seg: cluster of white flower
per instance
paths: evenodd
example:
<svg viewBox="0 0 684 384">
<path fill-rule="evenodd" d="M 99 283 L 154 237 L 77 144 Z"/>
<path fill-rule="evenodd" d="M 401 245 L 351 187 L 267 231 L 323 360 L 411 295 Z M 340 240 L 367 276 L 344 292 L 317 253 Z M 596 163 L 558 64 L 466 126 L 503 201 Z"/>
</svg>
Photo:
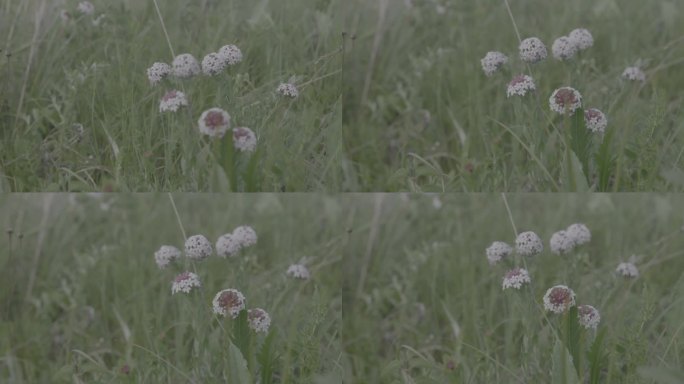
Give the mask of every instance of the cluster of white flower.
<svg viewBox="0 0 684 384">
<path fill-rule="evenodd" d="M 495 265 L 503 259 L 511 255 L 513 250 L 511 246 L 504 242 L 498 241 L 494 241 L 486 250 L 486 254 L 490 265 Z"/>
<path fill-rule="evenodd" d="M 491 76 L 505 65 L 508 61 L 508 57 L 504 54 L 500 52 L 494 51 L 489 51 L 481 61 L 482 68 L 486 76 Z"/>
<path fill-rule="evenodd" d="M 646 80 L 646 76 L 644 72 L 638 67 L 627 67 L 622 74 L 622 78 L 632 81 L 644 82 Z"/>
<path fill-rule="evenodd" d="M 217 241 L 216 246 L 217 255 L 221 257 L 231 257 L 237 255 L 240 250 L 256 244 L 258 238 L 256 233 L 252 227 L 246 226 L 240 226 L 233 230 L 233 232 L 222 235 Z"/>
<path fill-rule="evenodd" d="M 172 72 L 172 68 L 168 64 L 159 62 L 155 62 L 151 67 L 147 69 L 147 75 L 151 85 L 155 85 L 165 78 L 169 76 Z"/>
<path fill-rule="evenodd" d="M 271 319 L 268 313 L 264 310 L 260 308 L 248 309 L 248 323 L 251 329 L 252 329 L 257 333 L 267 333 L 269 329 L 271 323 Z"/>
<path fill-rule="evenodd" d="M 577 246 L 585 244 L 591 240 L 591 233 L 587 226 L 581 223 L 576 223 L 569 226 L 564 230 L 554 233 L 550 239 L 550 247 L 552 252 L 559 255 L 565 254 L 570 252 Z"/>
<path fill-rule="evenodd" d="M 622 262 L 617 266 L 616 271 L 619 274 L 624 277 L 631 278 L 637 278 L 639 275 L 639 271 L 635 264 L 631 262 Z"/>
<path fill-rule="evenodd" d="M 299 95 L 299 91 L 297 87 L 293 84 L 291 83 L 282 83 L 277 87 L 276 92 L 282 96 L 292 98 L 297 98 Z"/>
<path fill-rule="evenodd" d="M 532 77 L 525 75 L 521 74 L 513 78 L 508 85 L 507 90 L 507 97 L 510 97 L 514 95 L 525 96 L 528 92 L 532 92 L 536 89 L 535 84 Z"/>
<path fill-rule="evenodd" d="M 177 247 L 167 245 L 163 245 L 154 253 L 155 261 L 160 269 L 164 268 L 170 263 L 175 260 L 179 259 L 181 256 L 181 251 L 176 248 Z"/>
<path fill-rule="evenodd" d="M 516 239 L 516 251 L 519 255 L 526 256 L 531 256 L 539 254 L 543 251 L 543 244 L 541 239 L 536 233 L 531 231 L 527 231 L 519 234 Z"/>
<path fill-rule="evenodd" d="M 80 1 L 75 10 L 78 13 L 84 16 L 88 16 L 91 23 L 94 27 L 98 27 L 102 22 L 106 15 L 103 13 L 94 18 L 95 12 L 95 6 L 89 1 Z M 67 23 L 74 20 L 72 13 L 65 9 L 59 11 L 59 16 L 63 23 Z"/>
<path fill-rule="evenodd" d="M 203 59 L 201 63 L 202 71 L 205 75 L 210 76 L 218 75 L 220 73 L 225 69 L 226 65 L 225 61 L 221 59 L 221 57 L 216 53 L 208 53 Z"/>
<path fill-rule="evenodd" d="M 569 37 L 563 36 L 558 38 L 553 42 L 552 47 L 552 52 L 555 59 L 560 60 L 567 60 L 572 58 L 578 52 L 578 47 Z"/>
<path fill-rule="evenodd" d="M 199 278 L 195 273 L 189 272 L 184 272 L 178 275 L 177 275 L 172 284 L 172 295 L 180 292 L 185 293 L 190 293 L 193 288 L 197 288 L 201 287 L 201 284 Z"/>
<path fill-rule="evenodd" d="M 244 295 L 240 291 L 230 288 L 232 289 L 225 289 L 218 292 L 215 296 L 212 302 L 213 310 L 214 313 L 225 317 L 225 316 L 229 315 L 233 318 L 237 317 L 241 311 L 245 309 L 246 300 Z"/>
<path fill-rule="evenodd" d="M 522 268 L 516 268 L 507 272 L 504 277 L 502 285 L 503 290 L 511 288 L 517 289 L 521 288 L 523 284 L 529 284 L 531 281 L 529 274 L 527 270 Z"/>
<path fill-rule="evenodd" d="M 575 305 L 575 294 L 573 290 L 564 285 L 557 285 L 548 289 L 543 297 L 544 308 L 548 311 L 558 314 L 564 313 L 567 310 Z"/>
<path fill-rule="evenodd" d="M 235 149 L 242 152 L 251 152 L 255 151 L 257 143 L 257 138 L 255 133 L 250 129 L 246 127 L 237 127 L 233 129 L 233 141 Z"/>
<path fill-rule="evenodd" d="M 310 273 L 307 267 L 301 264 L 293 264 L 288 267 L 286 274 L 290 277 L 298 279 L 306 280 L 310 279 Z"/>
<path fill-rule="evenodd" d="M 201 133 L 214 138 L 222 138 L 230 128 L 231 122 L 231 117 L 225 110 L 218 108 L 210 108 L 202 113 L 198 121 L 199 130 Z"/>
<path fill-rule="evenodd" d="M 598 310 L 590 305 L 578 305 L 578 311 L 579 323 L 586 329 L 592 329 L 596 330 L 601 318 Z"/>
<path fill-rule="evenodd" d="M 592 132 L 601 134 L 604 133 L 608 123 L 607 118 L 603 112 L 595 108 L 586 109 L 584 118 L 586 127 Z"/>
<path fill-rule="evenodd" d="M 548 55 L 546 46 L 544 44 L 539 38 L 535 37 L 525 38 L 520 44 L 519 47 L 519 55 L 521 60 L 528 63 L 537 63 L 544 60 Z"/>
<path fill-rule="evenodd" d="M 161 99 L 159 108 L 160 112 L 164 112 L 168 111 L 172 112 L 176 112 L 181 107 L 189 105 L 187 99 L 183 92 L 175 90 L 171 90 L 166 93 Z"/>
<path fill-rule="evenodd" d="M 549 99 L 550 110 L 562 114 L 572 115 L 578 109 L 582 107 L 582 98 L 580 93 L 572 87 L 561 87 L 554 91 Z"/>
<path fill-rule="evenodd" d="M 207 258 L 212 255 L 213 251 L 212 244 L 205 236 L 199 234 L 197 235 L 193 235 L 186 239 L 185 244 L 185 251 L 186 257 L 196 260 L 202 260 Z"/>
</svg>

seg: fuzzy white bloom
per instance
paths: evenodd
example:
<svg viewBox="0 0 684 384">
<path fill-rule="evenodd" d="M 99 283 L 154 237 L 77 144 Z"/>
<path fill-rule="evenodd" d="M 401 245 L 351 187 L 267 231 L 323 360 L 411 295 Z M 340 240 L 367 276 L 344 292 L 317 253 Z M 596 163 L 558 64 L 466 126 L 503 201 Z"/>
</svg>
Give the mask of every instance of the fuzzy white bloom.
<svg viewBox="0 0 684 384">
<path fill-rule="evenodd" d="M 583 105 L 581 103 L 582 99 L 581 94 L 573 88 L 569 87 L 562 87 L 555 90 L 549 99 L 549 104 L 551 110 L 560 114 L 566 114 L 571 115 Z"/>
<path fill-rule="evenodd" d="M 224 316 L 230 315 L 232 318 L 236 318 L 241 311 L 245 309 L 245 297 L 241 292 L 235 289 L 226 289 L 218 292 L 215 296 L 212 302 L 213 312 L 219 315 Z"/>
<path fill-rule="evenodd" d="M 578 313 L 579 323 L 586 329 L 590 329 L 590 328 L 595 330 L 600 322 L 600 315 L 597 309 L 590 305 L 578 305 Z"/>
<path fill-rule="evenodd" d="M 623 263 L 619 263 L 619 264 L 615 271 L 624 277 L 632 278 L 636 278 L 639 276 L 639 272 L 637 268 L 633 263 L 629 262 Z"/>
<path fill-rule="evenodd" d="M 264 310 L 260 308 L 248 309 L 248 321 L 249 327 L 253 330 L 258 333 L 267 333 L 269 329 L 271 323 L 271 319 L 268 313 Z"/>
<path fill-rule="evenodd" d="M 192 55 L 188 53 L 184 53 L 179 55 L 175 57 L 172 63 L 173 71 L 174 76 L 181 78 L 186 78 L 194 76 L 200 73 L 200 64 L 196 58 Z"/>
<path fill-rule="evenodd" d="M 574 248 L 576 244 L 575 240 L 565 229 L 560 231 L 556 232 L 551 236 L 549 244 L 551 250 L 554 254 L 561 255 L 571 252 Z"/>
<path fill-rule="evenodd" d="M 93 15 L 95 11 L 95 7 L 94 6 L 90 1 L 82 1 L 77 5 L 77 10 L 81 13 L 87 15 Z"/>
<path fill-rule="evenodd" d="M 181 107 L 189 105 L 187 99 L 183 92 L 175 90 L 171 90 L 166 93 L 161 99 L 159 108 L 160 112 L 164 112 L 168 111 L 175 112 Z"/>
<path fill-rule="evenodd" d="M 566 230 L 568 236 L 572 238 L 577 245 L 582 245 L 589 242 L 591 239 L 591 233 L 587 226 L 581 223 L 576 223 L 569 226 Z"/>
<path fill-rule="evenodd" d="M 241 248 L 241 244 L 236 240 L 232 233 L 228 233 L 230 234 L 225 234 L 220 237 L 219 238 L 216 243 L 216 252 L 219 257 L 228 257 L 235 256 L 239 252 Z"/>
<path fill-rule="evenodd" d="M 286 273 L 289 277 L 306 280 L 310 279 L 310 273 L 307 267 L 303 265 L 299 264 L 294 264 L 289 266 L 287 271 Z"/>
<path fill-rule="evenodd" d="M 552 52 L 555 59 L 560 60 L 567 60 L 573 57 L 577 52 L 578 48 L 575 42 L 566 36 L 563 36 L 556 39 L 552 45 Z"/>
<path fill-rule="evenodd" d="M 525 62 L 532 63 L 536 63 L 546 59 L 547 55 L 547 49 L 543 42 L 538 38 L 532 37 L 524 40 L 520 43 L 519 48 L 519 54 L 521 59 Z"/>
<path fill-rule="evenodd" d="M 243 55 L 241 51 L 237 46 L 233 45 L 225 45 L 218 51 L 218 55 L 223 62 L 228 66 L 232 66 L 240 63 L 243 59 Z"/>
<path fill-rule="evenodd" d="M 185 243 L 185 252 L 186 256 L 192 259 L 199 260 L 205 259 L 211 255 L 213 251 L 211 242 L 203 235 L 195 235 L 188 238 Z"/>
<path fill-rule="evenodd" d="M 569 309 L 570 307 L 575 306 L 575 294 L 569 287 L 562 285 L 557 285 L 547 290 L 543 298 L 544 308 L 548 311 L 558 314 L 562 313 Z"/>
<path fill-rule="evenodd" d="M 150 84 L 155 85 L 159 83 L 164 78 L 171 74 L 172 70 L 168 64 L 159 62 L 155 62 L 151 67 L 147 69 L 147 76 L 150 82 Z"/>
<path fill-rule="evenodd" d="M 627 67 L 622 74 L 622 78 L 633 81 L 638 81 L 643 82 L 647 79 L 645 74 L 640 68 L 636 67 Z"/>
<path fill-rule="evenodd" d="M 258 239 L 256 232 L 252 227 L 248 226 L 240 226 L 235 228 L 232 234 L 234 239 L 239 243 L 241 247 L 248 247 L 256 244 Z"/>
<path fill-rule="evenodd" d="M 222 138 L 230 128 L 231 122 L 231 117 L 227 112 L 219 108 L 210 108 L 202 113 L 198 121 L 199 129 L 201 133 L 211 137 Z"/>
<path fill-rule="evenodd" d="M 199 278 L 195 273 L 189 272 L 184 272 L 178 275 L 177 275 L 172 284 L 172 295 L 180 292 L 185 293 L 189 293 L 195 287 L 199 288 L 201 285 Z"/>
<path fill-rule="evenodd" d="M 490 265 L 495 265 L 504 258 L 509 257 L 513 250 L 511 246 L 504 242 L 498 241 L 494 241 L 486 250 L 487 258 Z"/>
<path fill-rule="evenodd" d="M 293 98 L 297 98 L 299 96 L 299 92 L 297 88 L 294 84 L 288 83 L 282 83 L 277 87 L 276 92 L 282 96 Z"/>
<path fill-rule="evenodd" d="M 502 285 L 502 289 L 504 290 L 509 288 L 520 289 L 524 283 L 525 284 L 530 283 L 531 281 L 529 274 L 527 270 L 522 268 L 516 268 L 509 271 L 505 274 Z"/>
<path fill-rule="evenodd" d="M 525 96 L 529 92 L 535 91 L 536 87 L 533 78 L 527 75 L 518 75 L 512 79 L 507 88 L 507 97 L 510 97 L 514 95 Z"/>
<path fill-rule="evenodd" d="M 203 73 L 208 76 L 213 76 L 218 74 L 224 70 L 226 66 L 225 61 L 216 53 L 208 53 L 203 59 L 201 65 Z"/>
<path fill-rule="evenodd" d="M 588 129 L 594 133 L 604 133 L 608 122 L 606 117 L 604 113 L 594 107 L 585 111 L 585 124 Z"/>
<path fill-rule="evenodd" d="M 254 132 L 250 129 L 246 127 L 237 127 L 233 129 L 233 141 L 235 149 L 242 152 L 253 152 L 256 148 L 257 142 L 257 138 Z"/>
<path fill-rule="evenodd" d="M 568 36 L 571 41 L 575 44 L 578 50 L 584 50 L 589 48 L 593 46 L 594 40 L 592 35 L 587 29 L 579 28 L 570 32 Z"/>
<path fill-rule="evenodd" d="M 156 265 L 161 269 L 165 268 L 169 263 L 181 257 L 181 251 L 176 248 L 177 247 L 166 245 L 162 245 L 154 254 Z"/>
<path fill-rule="evenodd" d="M 531 231 L 527 231 L 519 234 L 516 239 L 516 252 L 521 255 L 526 256 L 530 256 L 538 254 L 543 251 L 543 243 L 540 237 L 535 233 Z"/>
<path fill-rule="evenodd" d="M 489 51 L 481 61 L 481 65 L 484 72 L 486 76 L 491 76 L 496 72 L 504 65 L 508 62 L 508 57 L 504 54 L 500 52 L 494 51 Z"/>
</svg>

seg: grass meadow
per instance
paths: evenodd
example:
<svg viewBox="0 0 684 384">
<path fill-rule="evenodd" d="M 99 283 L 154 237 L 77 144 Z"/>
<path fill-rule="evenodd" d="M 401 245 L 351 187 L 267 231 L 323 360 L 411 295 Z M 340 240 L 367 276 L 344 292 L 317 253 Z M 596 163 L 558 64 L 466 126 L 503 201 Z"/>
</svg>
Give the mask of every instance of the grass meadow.
<svg viewBox="0 0 684 384">
<path fill-rule="evenodd" d="M 345 349 L 352 368 L 352 383 L 648 383 L 671 384 L 684 382 L 684 226 L 684 197 L 677 195 L 635 194 L 484 194 L 431 196 L 421 195 L 377 194 L 354 199 L 358 212 L 345 266 L 343 328 Z M 575 316 L 546 313 L 541 300 L 548 287 L 565 284 L 576 292 L 577 304 L 591 304 L 599 310 L 601 319 L 596 331 L 579 327 Z M 494 240 L 515 244 L 516 232 L 536 231 L 546 247 L 541 254 L 521 259 L 517 254 L 491 267 L 484 252 Z M 563 257 L 548 252 L 550 234 L 580 221 L 591 230 L 591 241 Z M 502 290 L 503 273 L 514 266 L 526 266 L 532 282 L 517 289 Z M 633 261 L 641 275 L 631 280 L 614 273 L 619 262 Z"/>
<path fill-rule="evenodd" d="M 0 191 L 338 191 L 342 182 L 338 159 L 341 152 L 341 40 L 335 17 L 342 3 L 331 0 L 250 1 L 234 0 L 109 1 L 93 0 L 93 15 L 77 12 L 78 0 L 1 0 L 0 11 Z M 190 53 L 199 60 L 227 44 L 236 44 L 242 51 L 243 61 L 212 77 L 200 75 L 187 79 L 170 78 L 152 87 L 145 72 L 155 62 L 171 63 L 175 55 Z M 253 154 L 234 152 L 230 134 L 222 140 L 212 140 L 199 134 L 198 120 L 203 111 L 215 106 L 231 114 L 233 127 L 248 127 L 256 133 L 258 144 Z M 184 92 L 190 105 L 175 112 L 160 113 L 160 98 L 172 88 Z M 300 90 L 297 98 L 278 97 L 276 90 L 280 83 L 292 83 Z M 61 20 L 61 10 L 69 11 L 68 21 Z"/>
<path fill-rule="evenodd" d="M 108 195 L 18 194 L 0 196 L 0 222 L 3 230 L 0 247 L 0 383 L 294 383 L 341 384 L 341 277 L 342 251 L 347 245 L 348 235 L 341 223 L 347 219 L 341 202 L 326 196 L 233 195 L 229 198 L 213 194 L 178 195 Z M 251 225 L 258 233 L 258 242 L 233 258 L 214 257 L 193 263 L 185 257 L 163 269 L 156 267 L 154 253 L 163 243 L 183 249 L 184 235 L 205 234 L 211 241 L 241 225 Z M 244 318 L 224 318 L 212 313 L 212 298 L 217 291 L 228 288 L 238 289 L 246 296 L 247 308 L 264 308 L 273 320 L 267 335 L 244 329 Z M 170 282 L 183 270 L 196 271 L 203 287 L 172 295 Z M 304 263 L 312 275 L 308 281 L 286 277 L 289 264 Z"/>
<path fill-rule="evenodd" d="M 583 0 L 569 2 L 488 0 L 482 1 L 416 0 L 397 1 L 358 1 L 345 21 L 349 35 L 355 37 L 347 43 L 345 74 L 344 142 L 346 154 L 344 165 L 351 190 L 374 191 L 448 192 L 489 191 L 684 191 L 684 6 L 683 2 L 672 0 L 651 1 Z M 609 123 L 604 135 L 589 134 L 578 111 L 579 119 L 564 119 L 551 112 L 548 99 L 554 90 L 565 85 L 580 91 L 584 108 L 598 108 L 606 114 Z M 576 28 L 587 28 L 593 35 L 594 45 L 567 62 L 555 60 L 550 53 L 553 41 Z M 528 66 L 518 58 L 519 41 L 534 36 L 542 39 L 548 50 L 547 60 Z M 523 97 L 506 97 L 506 86 L 518 74 L 531 75 L 536 84 L 536 91 Z M 488 51 L 502 51 L 510 59 L 501 71 L 487 78 L 479 62 Z M 624 68 L 638 65 L 646 74 L 646 82 L 632 82 L 620 79 Z"/>
</svg>

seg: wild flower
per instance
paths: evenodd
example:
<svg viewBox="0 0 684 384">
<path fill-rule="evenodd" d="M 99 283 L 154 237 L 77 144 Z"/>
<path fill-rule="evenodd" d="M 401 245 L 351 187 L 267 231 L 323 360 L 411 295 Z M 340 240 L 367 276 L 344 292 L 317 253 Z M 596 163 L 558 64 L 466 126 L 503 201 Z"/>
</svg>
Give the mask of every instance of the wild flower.
<svg viewBox="0 0 684 384">
<path fill-rule="evenodd" d="M 502 289 L 504 290 L 509 288 L 520 289 L 523 284 L 527 284 L 531 282 L 529 274 L 527 270 L 522 268 L 517 268 L 510 270 L 505 274 L 502 285 Z"/>
<path fill-rule="evenodd" d="M 494 241 L 486 250 L 487 259 L 490 265 L 494 265 L 503 259 L 511 255 L 513 250 L 511 246 L 504 242 L 498 241 Z"/>
<path fill-rule="evenodd" d="M 570 32 L 568 36 L 570 40 L 574 43 L 578 50 L 584 50 L 589 48 L 593 46 L 594 40 L 592 34 L 586 29 L 582 28 L 578 28 Z"/>
<path fill-rule="evenodd" d="M 241 51 L 237 46 L 233 45 L 224 45 L 218 52 L 219 58 L 223 61 L 225 65 L 230 66 L 235 65 L 239 63 L 243 60 L 243 55 Z"/>
<path fill-rule="evenodd" d="M 169 263 L 180 258 L 182 252 L 175 247 L 167 245 L 162 245 L 154 254 L 156 265 L 161 269 L 165 268 Z"/>
<path fill-rule="evenodd" d="M 249 327 L 253 330 L 258 333 L 267 333 L 269 329 L 271 323 L 271 319 L 268 313 L 264 310 L 260 308 L 254 308 L 248 310 L 248 321 Z"/>
<path fill-rule="evenodd" d="M 159 108 L 160 112 L 164 112 L 168 111 L 175 112 L 181 107 L 189 105 L 187 99 L 183 92 L 175 90 L 171 90 L 166 93 L 161 99 Z"/>
<path fill-rule="evenodd" d="M 569 287 L 562 285 L 557 285 L 548 289 L 543 297 L 543 301 L 545 310 L 558 314 L 562 313 L 569 309 L 570 307 L 575 306 L 575 294 Z"/>
<path fill-rule="evenodd" d="M 175 57 L 172 63 L 173 71 L 174 76 L 181 78 L 188 78 L 196 75 L 200 73 L 200 64 L 194 56 L 188 53 L 184 53 L 179 55 Z"/>
<path fill-rule="evenodd" d="M 527 231 L 519 234 L 516 239 L 516 252 L 521 255 L 526 256 L 532 256 L 541 253 L 543 250 L 543 244 L 541 238 L 535 233 L 531 231 Z"/>
<path fill-rule="evenodd" d="M 299 264 L 294 264 L 289 266 L 286 273 L 288 276 L 293 278 L 306 280 L 310 279 L 310 273 L 307 267 L 303 265 Z"/>
<path fill-rule="evenodd" d="M 225 61 L 216 53 L 208 53 L 203 59 L 201 63 L 202 71 L 205 75 L 209 76 L 213 76 L 219 74 L 225 69 L 226 65 Z"/>
<path fill-rule="evenodd" d="M 225 289 L 218 292 L 215 296 L 212 302 L 213 312 L 222 316 L 226 316 L 230 315 L 233 319 L 237 317 L 241 311 L 245 309 L 245 297 L 241 292 L 235 289 Z"/>
<path fill-rule="evenodd" d="M 529 63 L 536 63 L 544 60 L 547 56 L 547 49 L 543 42 L 539 38 L 535 37 L 531 37 L 522 41 L 519 46 L 519 54 L 522 61 Z"/>
<path fill-rule="evenodd" d="M 549 244 L 551 250 L 553 254 L 562 255 L 571 252 L 574 248 L 576 244 L 575 240 L 565 229 L 560 231 L 556 232 L 551 236 Z"/>
<path fill-rule="evenodd" d="M 575 42 L 568 37 L 563 36 L 556 39 L 552 45 L 552 53 L 555 59 L 560 60 L 566 60 L 570 59 L 576 55 L 578 48 Z"/>
<path fill-rule="evenodd" d="M 201 285 L 199 278 L 195 273 L 189 272 L 184 272 L 176 276 L 172 284 L 172 295 L 180 292 L 185 293 L 190 293 L 193 288 L 199 288 Z"/>
<path fill-rule="evenodd" d="M 202 235 L 195 235 L 188 238 L 185 243 L 185 253 L 187 257 L 193 259 L 197 260 L 201 260 L 206 258 L 210 256 L 213 252 L 212 245 L 206 237 Z"/>
<path fill-rule="evenodd" d="M 222 109 L 218 108 L 210 108 L 202 113 L 198 121 L 199 128 L 200 132 L 211 137 L 222 138 L 229 129 L 230 129 L 231 119 L 230 115 Z"/>
<path fill-rule="evenodd" d="M 147 76 L 149 80 L 151 85 L 155 85 L 172 73 L 172 68 L 168 64 L 159 62 L 155 62 L 151 67 L 147 69 Z"/>
<path fill-rule="evenodd" d="M 596 133 L 604 133 L 607 126 L 607 119 L 604 113 L 599 110 L 595 108 L 585 110 L 585 125 L 591 132 Z"/>
<path fill-rule="evenodd" d="M 578 305 L 578 317 L 580 325 L 587 329 L 591 328 L 595 330 L 600 322 L 600 315 L 597 309 L 590 305 Z"/>
<path fill-rule="evenodd" d="M 549 99 L 549 103 L 551 110 L 560 114 L 565 114 L 572 115 L 577 109 L 581 108 L 581 96 L 579 92 L 573 88 L 569 87 L 562 87 L 555 90 Z"/>
<path fill-rule="evenodd" d="M 508 61 L 508 57 L 504 54 L 500 52 L 494 51 L 489 51 L 481 61 L 481 65 L 484 72 L 486 76 L 491 76 L 505 65 Z"/>
<path fill-rule="evenodd" d="M 216 252 L 219 257 L 229 257 L 234 256 L 240 251 L 241 247 L 240 243 L 235 238 L 232 233 L 222 235 L 217 241 L 216 244 Z"/>
<path fill-rule="evenodd" d="M 588 243 L 591 239 L 591 232 L 585 224 L 579 223 L 574 223 L 569 226 L 566 230 L 569 237 L 572 238 L 577 245 L 582 245 Z"/>
<path fill-rule="evenodd" d="M 246 127 L 237 127 L 233 129 L 233 141 L 235 149 L 242 152 L 253 152 L 256 148 L 257 142 L 257 138 L 254 132 L 250 129 Z"/>
<path fill-rule="evenodd" d="M 617 266 L 616 271 L 619 274 L 624 277 L 631 278 L 637 278 L 639 275 L 639 271 L 637 267 L 631 262 L 622 262 Z"/>
<path fill-rule="evenodd" d="M 282 83 L 277 87 L 276 92 L 281 95 L 285 97 L 296 98 L 299 96 L 299 92 L 297 88 L 294 84 L 290 83 Z"/>
<path fill-rule="evenodd" d="M 258 239 L 256 232 L 252 227 L 248 226 L 240 226 L 235 228 L 232 234 L 234 239 L 239 243 L 241 247 L 248 247 L 256 244 Z"/>
<path fill-rule="evenodd" d="M 622 78 L 632 81 L 636 81 L 643 82 L 647 79 L 645 74 L 640 68 L 636 67 L 627 67 L 622 74 Z"/>
<path fill-rule="evenodd" d="M 89 1 L 80 1 L 77 7 L 77 10 L 81 13 L 87 15 L 93 15 L 95 11 L 95 8 L 93 4 Z"/>
<path fill-rule="evenodd" d="M 507 90 L 507 97 L 510 97 L 514 95 L 525 96 L 529 92 L 535 91 L 536 87 L 533 78 L 527 75 L 522 74 L 513 78 L 508 85 Z"/>
</svg>

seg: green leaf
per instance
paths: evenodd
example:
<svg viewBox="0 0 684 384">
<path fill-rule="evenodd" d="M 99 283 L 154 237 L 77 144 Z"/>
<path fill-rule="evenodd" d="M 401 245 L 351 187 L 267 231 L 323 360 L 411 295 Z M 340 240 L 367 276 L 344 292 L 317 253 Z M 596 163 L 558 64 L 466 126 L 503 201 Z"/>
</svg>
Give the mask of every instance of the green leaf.
<svg viewBox="0 0 684 384">
<path fill-rule="evenodd" d="M 646 379 L 653 380 L 659 384 L 679 384 L 684 383 L 684 371 L 671 368 L 659 367 L 647 367 L 643 366 L 637 368 L 639 375 Z"/>
<path fill-rule="evenodd" d="M 576 372 L 573 365 L 573 359 L 561 340 L 557 339 L 553 349 L 552 364 L 552 383 L 557 384 L 578 384 L 579 382 Z"/>
<path fill-rule="evenodd" d="M 247 310 L 242 310 L 239 314 L 237 318 L 233 320 L 233 339 L 232 341 L 241 352 L 242 356 L 246 357 L 250 367 L 252 367 L 251 348 L 251 337 L 252 335 L 248 325 L 248 314 Z"/>
<path fill-rule="evenodd" d="M 607 132 L 606 132 L 595 156 L 595 160 L 598 176 L 598 191 L 606 191 L 608 190 L 611 177 L 615 170 L 616 156 L 611 151 L 611 144 L 614 132 L 614 129 L 608 128 Z"/>
<path fill-rule="evenodd" d="M 233 343 L 229 343 L 228 370 L 228 375 L 229 379 L 228 382 L 233 383 L 252 383 L 251 376 L 249 371 L 247 367 L 247 364 L 241 352 Z"/>
<path fill-rule="evenodd" d="M 569 351 L 577 373 L 581 375 L 581 360 L 582 340 L 583 334 L 578 319 L 578 308 L 573 305 L 564 316 L 564 333 L 563 338 L 564 344 Z"/>
<path fill-rule="evenodd" d="M 257 356 L 257 360 L 260 367 L 261 384 L 271 384 L 273 379 L 273 374 L 275 362 L 277 358 L 274 352 L 273 346 L 273 342 L 275 338 L 275 330 L 272 330 L 267 336 Z"/>
<path fill-rule="evenodd" d="M 684 187 L 684 171 L 680 169 L 676 168 L 670 168 L 672 169 L 662 170 L 661 175 L 666 181 L 679 187 Z"/>
<path fill-rule="evenodd" d="M 582 170 L 582 166 L 580 161 L 574 152 L 570 151 L 566 157 L 565 170 L 568 187 L 569 191 L 580 192 L 586 192 L 590 190 L 589 186 L 587 182 L 587 178 Z"/>
<path fill-rule="evenodd" d="M 590 160 L 592 133 L 587 129 L 584 118 L 584 110 L 580 109 L 571 117 L 570 138 L 570 147 L 582 165 L 581 171 L 586 175 L 590 174 L 589 164 Z M 589 180 L 585 178 L 585 182 Z"/>
<path fill-rule="evenodd" d="M 598 333 L 587 354 L 587 358 L 590 370 L 589 375 L 590 373 L 589 384 L 596 384 L 600 383 L 601 373 L 602 368 L 608 368 L 608 356 L 604 353 L 602 348 L 604 339 L 606 334 L 605 329 L 602 328 Z"/>
</svg>

